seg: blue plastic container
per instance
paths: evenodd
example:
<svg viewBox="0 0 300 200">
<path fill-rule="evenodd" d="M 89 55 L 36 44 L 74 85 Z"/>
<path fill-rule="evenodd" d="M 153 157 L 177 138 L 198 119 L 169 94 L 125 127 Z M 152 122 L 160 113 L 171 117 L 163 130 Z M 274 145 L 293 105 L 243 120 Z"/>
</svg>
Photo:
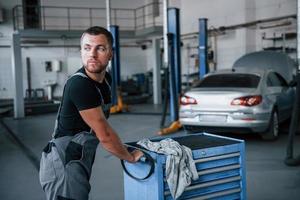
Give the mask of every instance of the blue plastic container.
<svg viewBox="0 0 300 200">
<path fill-rule="evenodd" d="M 220 199 L 224 200 L 229 199 L 246 199 L 246 186 L 245 163 L 245 146 L 244 141 L 231 138 L 214 135 L 206 133 L 200 133 L 185 136 L 173 137 L 172 138 L 181 144 L 191 148 L 196 165 L 197 170 L 199 175 L 199 179 L 193 182 L 183 193 L 179 199 Z M 124 172 L 124 200 L 171 200 L 173 199 L 168 188 L 165 178 L 165 168 L 166 156 L 152 152 L 147 151 L 154 161 L 154 170 L 150 177 L 149 177 L 144 180 L 136 180 Z M 135 177 L 145 178 L 151 169 L 151 165 L 147 162 L 142 161 L 134 164 L 125 162 L 125 167 L 129 173 Z M 131 145 L 135 147 L 136 143 L 129 143 Z"/>
</svg>

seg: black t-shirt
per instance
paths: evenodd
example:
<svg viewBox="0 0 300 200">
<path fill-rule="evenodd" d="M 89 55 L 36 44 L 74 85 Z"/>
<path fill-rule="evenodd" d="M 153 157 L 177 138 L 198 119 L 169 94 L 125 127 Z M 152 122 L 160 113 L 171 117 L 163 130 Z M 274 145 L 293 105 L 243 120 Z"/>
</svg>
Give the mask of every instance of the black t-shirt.
<svg viewBox="0 0 300 200">
<path fill-rule="evenodd" d="M 82 131 L 90 131 L 90 127 L 86 124 L 80 115 L 79 111 L 97 107 L 101 106 L 104 113 L 107 119 L 109 117 L 109 113 L 111 102 L 111 77 L 108 72 L 105 74 L 105 78 L 102 83 L 97 82 L 89 78 L 85 72 L 84 67 L 77 71 L 85 74 L 87 77 L 84 77 L 80 75 L 74 75 L 66 81 L 62 99 L 60 112 L 58 118 L 57 128 L 55 132 L 55 137 L 59 137 L 69 135 L 74 135 Z"/>
</svg>

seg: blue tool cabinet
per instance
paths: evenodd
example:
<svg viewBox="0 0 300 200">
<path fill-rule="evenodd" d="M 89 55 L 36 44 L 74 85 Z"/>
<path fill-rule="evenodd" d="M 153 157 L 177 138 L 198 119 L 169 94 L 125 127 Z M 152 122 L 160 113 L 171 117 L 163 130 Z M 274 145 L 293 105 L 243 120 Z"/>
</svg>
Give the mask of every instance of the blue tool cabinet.
<svg viewBox="0 0 300 200">
<path fill-rule="evenodd" d="M 186 188 L 184 192 L 179 199 L 220 199 L 224 200 L 229 199 L 246 199 L 246 186 L 245 163 L 245 148 L 244 141 L 226 137 L 205 133 L 200 133 L 183 136 L 171 137 L 181 144 L 191 148 L 199 176 L 198 180 L 192 182 L 190 186 Z M 129 176 L 124 171 L 124 200 L 171 200 L 173 199 L 168 188 L 165 178 L 165 166 L 166 156 L 152 152 L 147 151 L 155 161 L 154 171 L 150 177 L 144 180 L 137 180 Z M 139 162 L 134 164 L 125 162 L 125 166 L 127 170 L 136 177 L 140 176 L 143 177 L 149 172 L 150 166 L 145 162 Z M 131 143 L 129 144 L 133 145 L 136 143 Z"/>
</svg>

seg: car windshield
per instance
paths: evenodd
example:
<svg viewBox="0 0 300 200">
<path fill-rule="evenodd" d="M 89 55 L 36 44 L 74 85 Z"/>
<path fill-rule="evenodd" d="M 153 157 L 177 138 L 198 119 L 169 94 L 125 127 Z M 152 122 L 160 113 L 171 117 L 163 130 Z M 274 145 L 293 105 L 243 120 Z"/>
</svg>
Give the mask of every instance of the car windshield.
<svg viewBox="0 0 300 200">
<path fill-rule="evenodd" d="M 196 88 L 215 87 L 220 87 L 227 88 L 225 87 L 252 88 L 256 88 L 258 85 L 260 78 L 259 76 L 251 74 L 217 74 L 215 75 L 211 75 L 205 78 L 195 86 Z"/>
</svg>

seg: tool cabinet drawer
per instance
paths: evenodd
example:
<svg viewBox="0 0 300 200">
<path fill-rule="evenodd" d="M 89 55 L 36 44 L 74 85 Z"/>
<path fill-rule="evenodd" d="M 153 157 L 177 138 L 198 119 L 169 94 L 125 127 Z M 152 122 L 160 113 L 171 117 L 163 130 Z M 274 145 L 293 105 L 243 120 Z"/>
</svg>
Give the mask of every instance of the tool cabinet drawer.
<svg viewBox="0 0 300 200">
<path fill-rule="evenodd" d="M 181 144 L 191 148 L 195 162 L 199 179 L 192 182 L 190 186 L 189 185 L 178 199 L 193 199 L 197 200 L 204 199 L 246 199 L 245 155 L 245 148 L 244 141 L 226 137 L 205 133 L 200 133 L 184 136 L 174 137 L 172 138 Z M 173 200 L 165 178 L 165 169 L 166 157 L 167 156 L 148 151 L 154 161 L 154 170 L 150 177 L 144 180 L 136 180 L 124 173 L 124 190 L 125 200 Z M 132 164 L 128 163 L 126 165 L 127 170 L 134 174 L 142 176 L 148 173 L 151 168 L 145 163 Z"/>
</svg>

